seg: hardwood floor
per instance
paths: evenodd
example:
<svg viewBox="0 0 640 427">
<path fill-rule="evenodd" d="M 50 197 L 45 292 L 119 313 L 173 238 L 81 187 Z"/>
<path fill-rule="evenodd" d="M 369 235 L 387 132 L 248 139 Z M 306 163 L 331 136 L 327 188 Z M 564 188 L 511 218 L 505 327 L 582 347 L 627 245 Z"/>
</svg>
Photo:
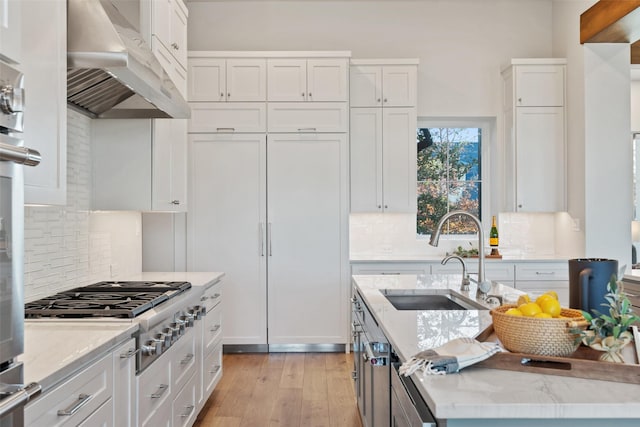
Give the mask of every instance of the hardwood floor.
<svg viewBox="0 0 640 427">
<path fill-rule="evenodd" d="M 239 426 L 248 427 L 296 426 L 313 427 L 361 427 L 351 376 L 353 365 L 353 355 L 344 353 L 261 353 L 257 354 L 224 354 L 223 359 L 223 376 L 195 422 L 194 427 L 210 427 L 214 426 L 233 427 Z"/>
</svg>

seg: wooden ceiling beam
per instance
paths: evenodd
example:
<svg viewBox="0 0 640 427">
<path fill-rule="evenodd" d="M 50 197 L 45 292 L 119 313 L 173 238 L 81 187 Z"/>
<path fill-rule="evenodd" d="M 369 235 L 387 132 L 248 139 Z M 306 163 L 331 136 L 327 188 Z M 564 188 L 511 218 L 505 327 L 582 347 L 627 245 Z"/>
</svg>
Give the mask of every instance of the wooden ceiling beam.
<svg viewBox="0 0 640 427">
<path fill-rule="evenodd" d="M 600 0 L 580 16 L 580 43 L 633 43 L 640 40 L 640 0 Z"/>
</svg>

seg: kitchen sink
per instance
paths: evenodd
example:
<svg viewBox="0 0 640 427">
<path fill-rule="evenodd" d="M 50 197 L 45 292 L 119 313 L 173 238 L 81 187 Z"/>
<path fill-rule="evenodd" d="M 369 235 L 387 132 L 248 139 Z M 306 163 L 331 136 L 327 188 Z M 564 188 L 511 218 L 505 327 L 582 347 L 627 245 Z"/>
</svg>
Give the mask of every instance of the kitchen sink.
<svg viewBox="0 0 640 427">
<path fill-rule="evenodd" d="M 399 310 L 487 310 L 488 307 L 467 298 L 449 289 L 438 289 L 432 290 L 410 289 L 405 290 L 387 289 L 382 289 L 381 292 L 394 307 Z"/>
</svg>

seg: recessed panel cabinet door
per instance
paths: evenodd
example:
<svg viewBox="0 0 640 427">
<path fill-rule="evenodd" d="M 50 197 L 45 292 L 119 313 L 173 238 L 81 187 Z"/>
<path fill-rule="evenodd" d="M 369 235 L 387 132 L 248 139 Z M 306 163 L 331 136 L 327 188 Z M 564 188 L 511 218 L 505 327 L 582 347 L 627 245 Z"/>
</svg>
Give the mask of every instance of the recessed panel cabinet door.
<svg viewBox="0 0 640 427">
<path fill-rule="evenodd" d="M 382 212 L 383 195 L 382 190 L 383 185 L 382 164 L 382 108 L 352 108 L 350 114 L 350 155 L 351 167 L 350 171 L 351 187 L 351 212 Z"/>
<path fill-rule="evenodd" d="M 190 203 L 188 223 L 188 271 L 225 271 L 223 314 L 224 323 L 223 338 L 225 344 L 267 344 L 266 261 L 267 257 L 266 238 L 266 151 L 264 134 L 191 134 L 190 139 Z"/>
<path fill-rule="evenodd" d="M 417 121 L 415 108 L 384 108 L 383 113 L 383 173 L 383 207 L 386 212 L 416 212 L 417 197 L 416 179 L 417 181 L 416 162 L 417 150 L 416 135 Z"/>
<path fill-rule="evenodd" d="M 268 160 L 268 213 L 269 231 L 268 246 L 269 344 L 340 343 L 346 339 L 347 309 L 346 304 L 348 287 L 342 280 L 346 245 L 343 238 L 348 209 L 346 178 L 348 155 L 347 136 L 343 134 L 298 135 L 269 135 L 267 156 Z"/>
<path fill-rule="evenodd" d="M 516 210 L 526 212 L 553 212 L 566 210 L 565 178 L 564 113 L 563 107 L 528 107 L 516 109 Z"/>
</svg>

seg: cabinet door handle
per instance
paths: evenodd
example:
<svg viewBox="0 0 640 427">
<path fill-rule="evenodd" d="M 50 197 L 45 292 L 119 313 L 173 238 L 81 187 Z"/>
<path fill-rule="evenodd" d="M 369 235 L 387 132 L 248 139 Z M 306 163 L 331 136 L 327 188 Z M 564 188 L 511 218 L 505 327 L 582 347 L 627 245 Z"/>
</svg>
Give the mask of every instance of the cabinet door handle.
<svg viewBox="0 0 640 427">
<path fill-rule="evenodd" d="M 188 353 L 185 357 L 185 358 L 180 361 L 181 366 L 182 365 L 185 365 L 189 363 L 194 357 L 194 354 L 190 353 Z"/>
<path fill-rule="evenodd" d="M 222 91 L 220 94 L 220 98 L 224 99 L 222 98 L 224 98 L 224 94 Z"/>
<path fill-rule="evenodd" d="M 230 98 L 231 96 L 231 94 L 229 93 L 227 93 L 227 98 Z"/>
<path fill-rule="evenodd" d="M 173 199 L 170 203 L 174 205 L 180 205 L 180 201 L 176 199 L 174 201 Z"/>
<path fill-rule="evenodd" d="M 128 351 L 124 353 L 120 354 L 119 358 L 120 357 L 122 359 L 127 359 L 132 357 L 138 353 L 139 351 L 139 349 L 128 349 Z"/>
<path fill-rule="evenodd" d="M 301 94 L 303 101 L 305 98 L 305 92 L 301 92 L 303 93 Z"/>
<path fill-rule="evenodd" d="M 264 248 L 265 241 L 264 243 L 264 223 L 260 221 L 259 226 L 259 246 L 260 256 L 264 258 L 265 253 Z"/>
<path fill-rule="evenodd" d="M 380 103 L 381 101 L 380 97 L 379 99 L 378 97 L 376 100 L 377 103 Z"/>
<path fill-rule="evenodd" d="M 383 102 L 386 103 L 388 102 L 388 99 L 386 98 L 384 98 Z"/>
<path fill-rule="evenodd" d="M 167 391 L 169 386 L 166 384 L 160 384 L 157 391 L 156 392 L 151 394 L 150 397 L 153 399 L 155 399 L 159 398 Z"/>
<path fill-rule="evenodd" d="M 57 415 L 60 416 L 71 416 L 73 415 L 90 401 L 92 397 L 92 395 L 82 393 L 79 395 L 77 400 L 68 407 L 66 409 L 58 410 Z"/>
<path fill-rule="evenodd" d="M 312 95 L 312 94 L 310 91 L 308 94 L 309 99 L 311 99 Z"/>
<path fill-rule="evenodd" d="M 193 411 L 194 409 L 194 405 L 189 405 L 184 408 L 188 411 L 180 415 L 180 417 L 185 418 L 189 417 Z"/>
</svg>

